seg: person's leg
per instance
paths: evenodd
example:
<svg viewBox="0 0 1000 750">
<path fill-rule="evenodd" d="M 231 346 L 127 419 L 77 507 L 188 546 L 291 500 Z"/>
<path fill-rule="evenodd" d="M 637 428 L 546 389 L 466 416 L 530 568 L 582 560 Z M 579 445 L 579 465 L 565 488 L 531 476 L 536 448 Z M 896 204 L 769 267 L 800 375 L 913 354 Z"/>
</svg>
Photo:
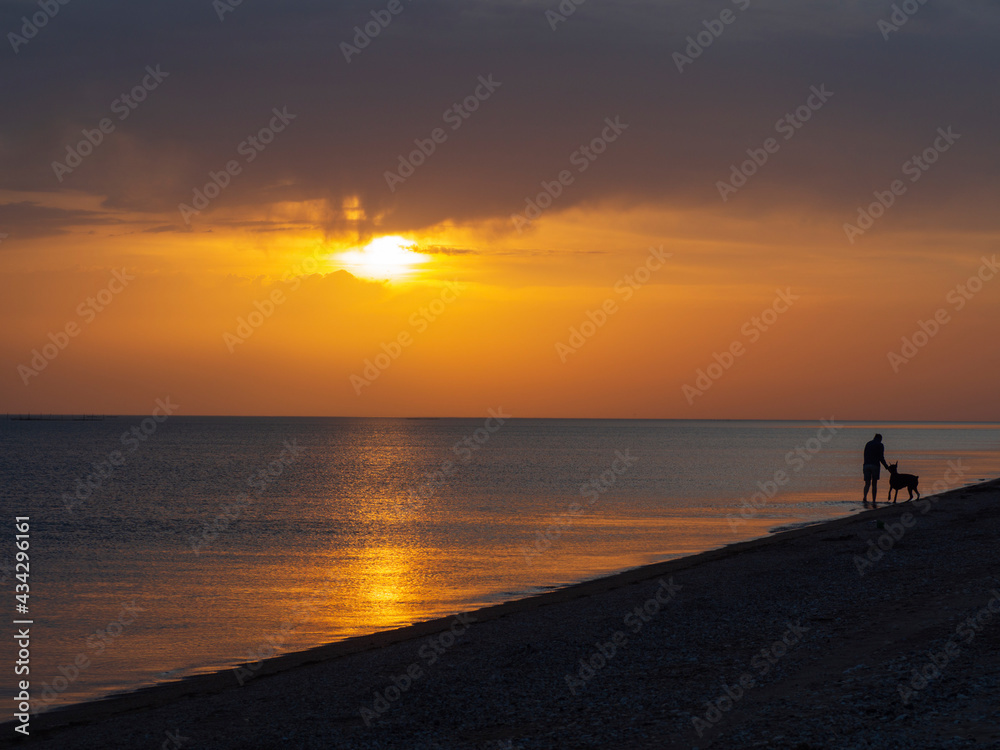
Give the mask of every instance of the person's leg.
<svg viewBox="0 0 1000 750">
<path fill-rule="evenodd" d="M 863 502 L 867 502 L 867 498 L 869 490 L 871 483 L 869 478 L 866 478 L 865 481 L 863 497 Z"/>
<path fill-rule="evenodd" d="M 874 504 L 877 499 L 877 479 L 873 477 L 871 481 L 872 487 L 872 500 Z"/>
</svg>

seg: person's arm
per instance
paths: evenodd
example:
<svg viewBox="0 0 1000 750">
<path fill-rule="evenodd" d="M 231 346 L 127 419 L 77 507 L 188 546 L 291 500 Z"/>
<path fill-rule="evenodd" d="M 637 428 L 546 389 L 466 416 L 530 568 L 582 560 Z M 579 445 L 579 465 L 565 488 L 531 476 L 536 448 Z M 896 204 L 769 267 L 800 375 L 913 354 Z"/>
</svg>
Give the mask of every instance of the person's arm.
<svg viewBox="0 0 1000 750">
<path fill-rule="evenodd" d="M 887 462 L 886 461 L 884 454 L 884 448 L 883 446 L 880 452 L 880 459 L 882 466 L 888 470 L 889 470 L 889 466 Z"/>
</svg>

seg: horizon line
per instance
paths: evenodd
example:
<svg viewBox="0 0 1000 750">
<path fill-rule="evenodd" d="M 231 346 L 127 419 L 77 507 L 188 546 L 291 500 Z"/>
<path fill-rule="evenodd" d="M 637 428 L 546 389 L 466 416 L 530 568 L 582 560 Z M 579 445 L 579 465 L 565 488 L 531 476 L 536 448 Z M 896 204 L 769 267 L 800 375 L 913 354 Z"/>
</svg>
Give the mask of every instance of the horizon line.
<svg viewBox="0 0 1000 750">
<path fill-rule="evenodd" d="M 534 416 L 526 417 L 510 416 L 510 420 L 577 420 L 600 421 L 689 421 L 712 422 L 803 422 L 814 423 L 827 418 L 737 417 L 632 417 L 622 416 L 602 417 L 580 416 Z M 172 415 L 176 417 L 199 418 L 270 419 L 395 419 L 418 420 L 460 419 L 479 419 L 482 415 L 463 416 L 453 415 L 318 415 L 286 414 L 219 414 L 198 413 Z M 75 418 L 79 421 L 96 421 L 100 419 L 136 417 L 147 417 L 147 413 L 49 412 L 3 412 L 4 421 L 69 421 Z M 1000 420 L 934 419 L 870 419 L 838 419 L 842 422 L 857 424 L 916 424 L 920 423 L 939 424 L 959 423 L 964 424 L 1000 424 Z M 828 418 L 832 420 L 838 420 L 837 416 Z"/>
</svg>

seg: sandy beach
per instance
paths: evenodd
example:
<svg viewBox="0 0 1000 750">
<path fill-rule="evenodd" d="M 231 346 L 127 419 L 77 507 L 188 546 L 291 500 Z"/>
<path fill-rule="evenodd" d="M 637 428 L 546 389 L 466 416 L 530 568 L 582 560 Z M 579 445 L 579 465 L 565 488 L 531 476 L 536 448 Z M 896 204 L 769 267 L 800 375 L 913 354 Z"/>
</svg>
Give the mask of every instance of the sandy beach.
<svg viewBox="0 0 1000 750">
<path fill-rule="evenodd" d="M 265 662 L 32 717 L 29 745 L 41 748 L 515 748 L 935 748 L 1000 746 L 1000 479 L 913 502 L 882 506 L 857 515 L 615 575 L 527 599 L 279 657 Z M 18 736 L 9 722 L 2 727 L 4 740 Z"/>
</svg>

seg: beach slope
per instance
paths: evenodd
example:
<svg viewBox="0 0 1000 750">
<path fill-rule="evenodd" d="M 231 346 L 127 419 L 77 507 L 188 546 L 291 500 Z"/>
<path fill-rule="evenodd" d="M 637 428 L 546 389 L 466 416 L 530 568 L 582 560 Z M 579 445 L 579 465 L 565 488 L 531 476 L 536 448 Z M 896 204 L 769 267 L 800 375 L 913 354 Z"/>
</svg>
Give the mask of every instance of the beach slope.
<svg viewBox="0 0 1000 750">
<path fill-rule="evenodd" d="M 242 686 L 232 670 L 33 718 L 30 746 L 44 748 L 419 748 L 889 748 L 1000 747 L 1000 480 L 914 502 L 884 506 L 846 518 L 627 572 L 536 597 L 275 659 L 245 674 Z M 11 723 L 3 725 L 4 740 L 15 735 Z"/>
</svg>

